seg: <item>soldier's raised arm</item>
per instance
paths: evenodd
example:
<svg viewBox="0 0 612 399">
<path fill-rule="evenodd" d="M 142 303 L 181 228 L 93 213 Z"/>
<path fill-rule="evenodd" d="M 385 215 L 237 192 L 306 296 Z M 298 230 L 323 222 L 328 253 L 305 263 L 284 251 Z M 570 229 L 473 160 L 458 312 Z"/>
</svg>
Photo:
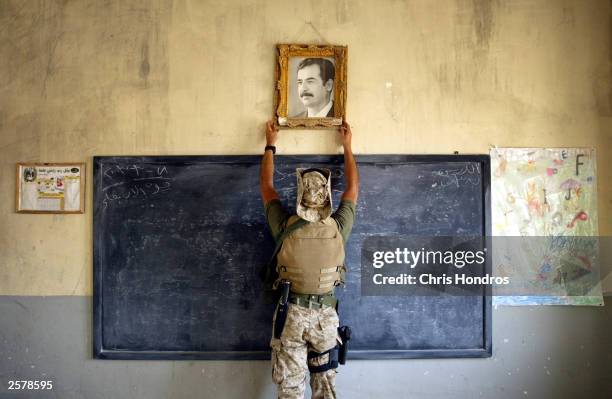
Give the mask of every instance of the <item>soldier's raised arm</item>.
<svg viewBox="0 0 612 399">
<path fill-rule="evenodd" d="M 351 142 L 352 144 L 352 133 L 350 125 L 345 120 L 339 130 L 342 137 L 342 142 L 344 149 L 345 186 L 345 190 L 342 196 L 342 200 L 348 200 L 352 201 L 356 204 L 357 203 L 359 187 L 359 178 L 357 166 L 352 151 Z"/>
<path fill-rule="evenodd" d="M 266 125 L 266 145 L 261 164 L 260 177 L 260 190 L 263 202 L 266 204 L 275 199 L 279 199 L 278 193 L 275 190 L 273 181 L 274 169 L 274 160 L 275 146 L 278 134 L 278 128 L 275 126 L 273 121 L 268 121 Z"/>
</svg>

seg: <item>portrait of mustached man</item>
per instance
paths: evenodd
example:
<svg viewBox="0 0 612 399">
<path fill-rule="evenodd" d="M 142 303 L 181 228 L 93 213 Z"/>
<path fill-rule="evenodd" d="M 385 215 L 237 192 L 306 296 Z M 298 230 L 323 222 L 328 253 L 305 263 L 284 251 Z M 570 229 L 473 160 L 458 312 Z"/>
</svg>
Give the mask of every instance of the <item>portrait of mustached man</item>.
<svg viewBox="0 0 612 399">
<path fill-rule="evenodd" d="M 297 88 L 296 92 L 300 101 L 306 110 L 302 112 L 295 113 L 289 117 L 296 118 L 329 117 L 334 117 L 334 109 L 333 94 L 335 74 L 335 68 L 333 63 L 329 59 L 323 58 L 305 58 L 298 64 L 296 80 Z"/>
</svg>

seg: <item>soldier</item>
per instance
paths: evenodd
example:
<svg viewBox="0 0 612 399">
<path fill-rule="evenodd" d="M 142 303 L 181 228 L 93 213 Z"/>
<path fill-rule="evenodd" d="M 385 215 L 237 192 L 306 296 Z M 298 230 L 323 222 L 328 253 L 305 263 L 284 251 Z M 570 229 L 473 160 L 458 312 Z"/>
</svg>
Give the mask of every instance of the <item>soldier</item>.
<svg viewBox="0 0 612 399">
<path fill-rule="evenodd" d="M 278 385 L 278 398 L 304 398 L 307 371 L 310 371 L 310 383 L 313 398 L 336 398 L 335 381 L 337 363 L 337 344 L 342 342 L 338 334 L 339 319 L 336 310 L 337 301 L 334 295 L 334 288 L 343 282 L 344 262 L 344 247 L 353 225 L 358 194 L 358 171 L 351 147 L 352 132 L 348 123 L 344 122 L 340 129 L 344 151 L 344 163 L 346 187 L 337 210 L 332 215 L 331 171 L 327 169 L 297 169 L 297 215 L 288 215 L 282 206 L 273 184 L 274 163 L 273 158 L 278 131 L 271 120 L 267 125 L 266 137 L 267 143 L 261 165 L 260 186 L 268 227 L 280 247 L 277 253 L 277 270 L 279 277 L 276 283 L 290 281 L 290 293 L 282 314 L 280 302 L 274 316 L 275 331 L 270 343 L 272 350 L 272 379 Z"/>
</svg>

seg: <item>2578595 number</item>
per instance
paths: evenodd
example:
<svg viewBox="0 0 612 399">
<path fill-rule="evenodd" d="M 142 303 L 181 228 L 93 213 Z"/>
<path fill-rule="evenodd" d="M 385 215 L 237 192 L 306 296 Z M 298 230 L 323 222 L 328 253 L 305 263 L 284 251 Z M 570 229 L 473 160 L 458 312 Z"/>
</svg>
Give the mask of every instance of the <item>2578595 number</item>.
<svg viewBox="0 0 612 399">
<path fill-rule="evenodd" d="M 53 381 L 49 380 L 45 381 L 46 380 L 8 380 L 8 389 L 11 390 L 53 390 Z"/>
</svg>

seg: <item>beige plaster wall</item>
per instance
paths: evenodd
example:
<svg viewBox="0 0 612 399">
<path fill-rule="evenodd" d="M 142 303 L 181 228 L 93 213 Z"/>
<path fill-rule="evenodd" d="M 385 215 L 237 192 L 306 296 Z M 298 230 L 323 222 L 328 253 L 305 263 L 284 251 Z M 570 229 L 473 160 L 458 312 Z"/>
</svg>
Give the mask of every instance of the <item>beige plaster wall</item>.
<svg viewBox="0 0 612 399">
<path fill-rule="evenodd" d="M 487 153 L 490 146 L 594 146 L 598 152 L 600 233 L 612 235 L 612 2 L 605 0 L 540 0 L 286 1 L 112 1 L 0 1 L 0 295 L 92 295 L 92 259 L 91 168 L 93 155 L 190 154 L 258 154 L 263 148 L 263 123 L 272 113 L 275 43 L 299 42 L 343 44 L 349 47 L 348 82 L 348 118 L 354 128 L 354 151 L 360 153 Z M 14 213 L 15 163 L 21 161 L 86 161 L 88 165 L 87 209 L 84 215 L 26 215 Z M 338 142 L 333 131 L 283 131 L 278 144 L 279 154 L 340 152 Z"/>
</svg>

